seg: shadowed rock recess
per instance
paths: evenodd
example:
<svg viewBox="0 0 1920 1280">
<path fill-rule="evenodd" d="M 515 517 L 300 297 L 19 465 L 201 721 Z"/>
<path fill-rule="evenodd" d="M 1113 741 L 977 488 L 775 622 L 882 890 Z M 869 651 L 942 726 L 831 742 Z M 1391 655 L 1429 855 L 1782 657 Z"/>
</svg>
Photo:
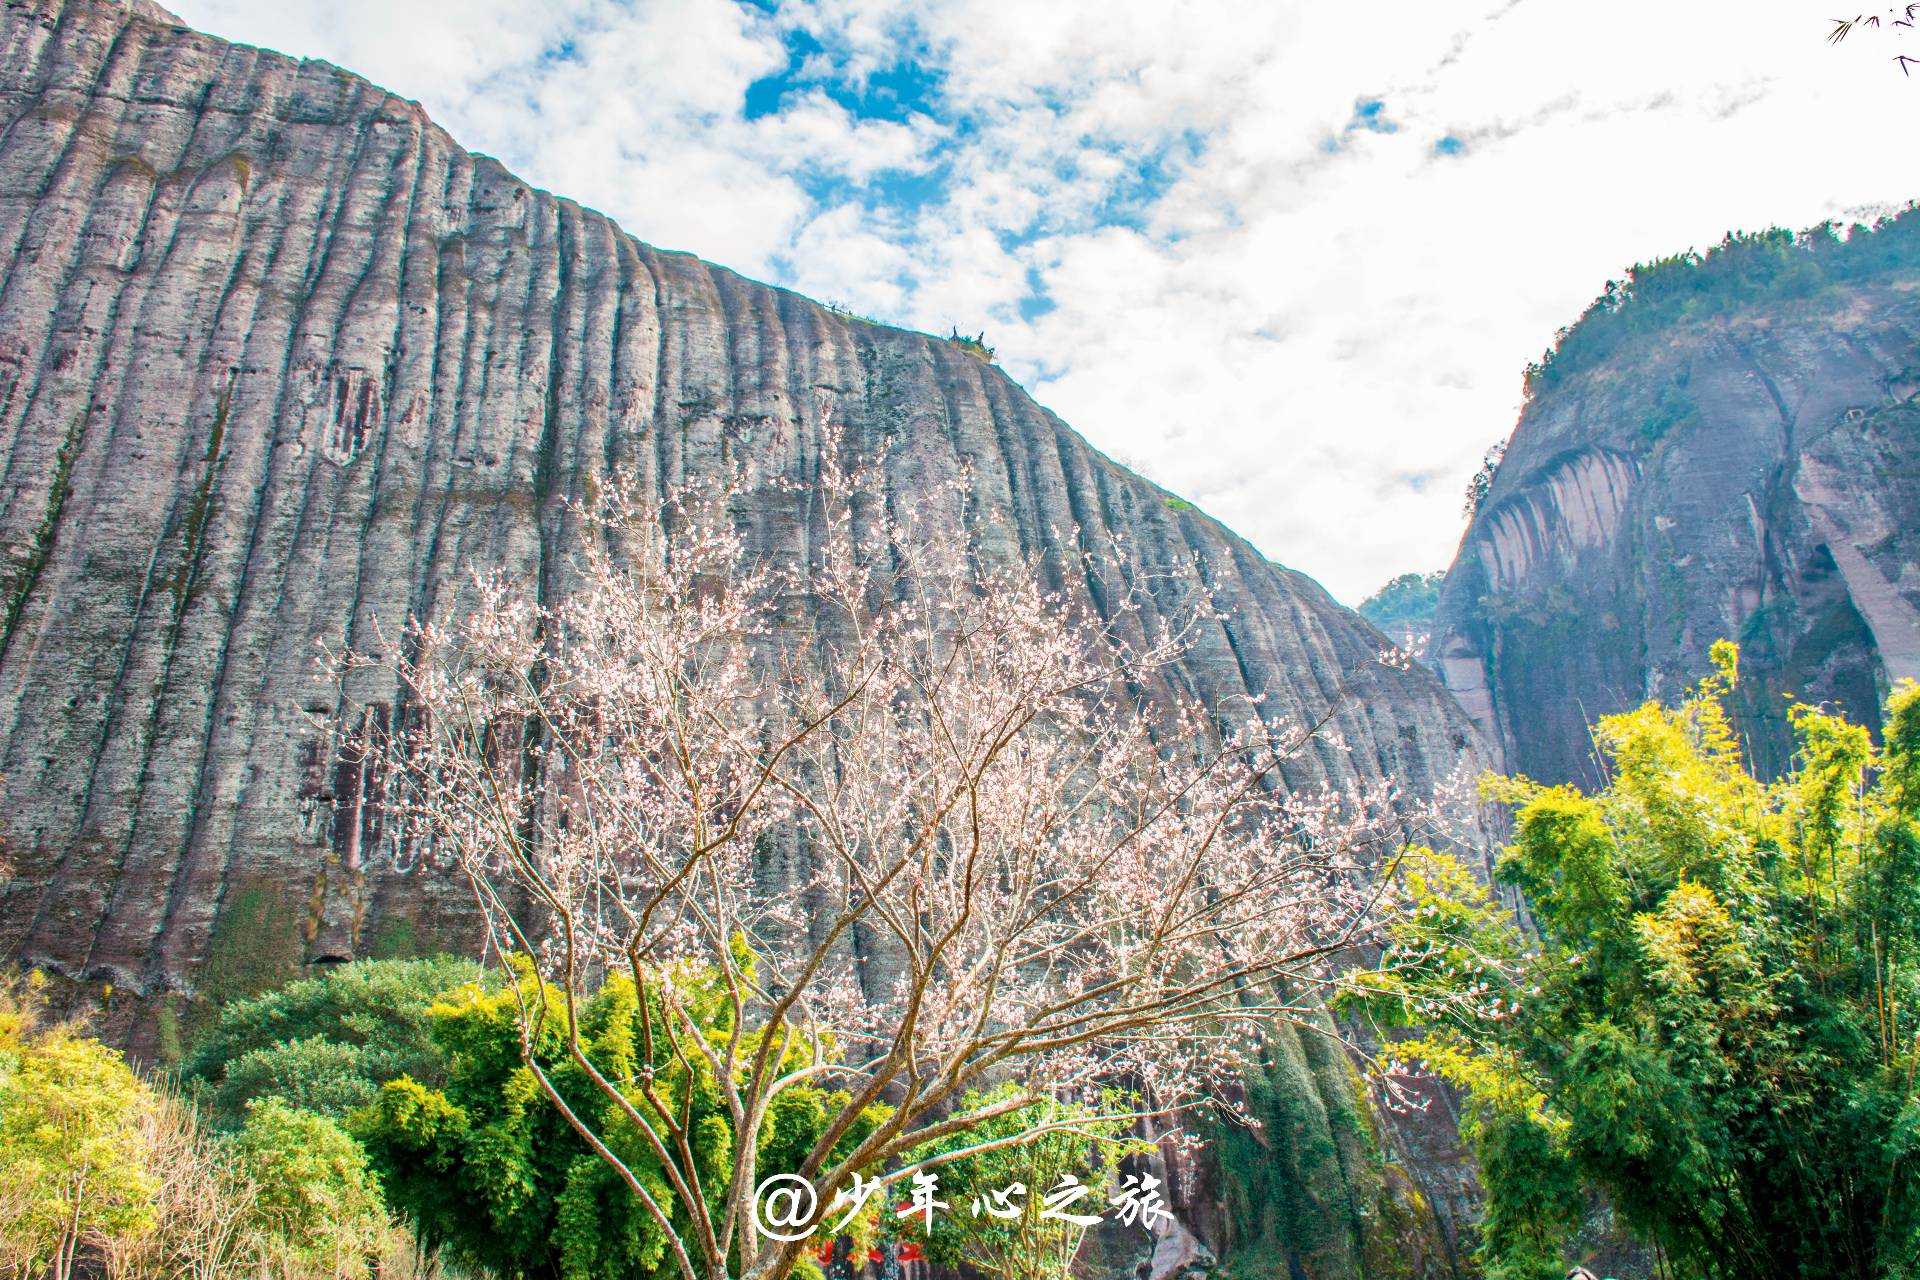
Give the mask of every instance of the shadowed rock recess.
<svg viewBox="0 0 1920 1280">
<path fill-rule="evenodd" d="M 315 669 L 319 644 L 372 647 L 406 617 L 458 610 L 472 565 L 502 566 L 550 594 L 563 588 L 572 529 L 564 507 L 618 465 L 659 486 L 727 470 L 806 479 L 830 425 L 865 450 L 889 439 L 888 500 L 1011 553 L 1124 537 L 1145 570 L 1198 575 L 1231 616 L 1206 630 L 1176 677 L 1211 699 L 1262 692 L 1274 711 L 1316 717 L 1353 681 L 1336 723 L 1346 742 L 1303 759 L 1293 784 L 1394 775 L 1418 789 L 1471 758 L 1473 730 L 1432 675 L 1371 664 L 1383 638 L 1304 577 L 1274 565 L 1218 524 L 1104 458 L 997 370 L 950 342 L 863 322 L 698 260 L 638 243 L 603 216 L 529 187 L 492 160 L 467 154 L 412 104 L 328 65 L 240 47 L 108 3 L 13 0 L 0 24 L 0 243 L 6 255 L 0 298 L 0 741 L 5 779 L 0 944 L 8 954 L 113 995 L 121 1036 L 164 1054 L 180 1000 L 251 992 L 315 964 L 473 943 L 463 888 L 388 858 L 368 780 L 327 753 L 311 717 L 385 715 L 392 689 L 357 687 L 345 707 Z M 794 498 L 765 497 L 741 511 L 758 552 L 791 556 L 808 541 L 807 512 Z M 927 510 L 917 497 L 970 464 L 976 483 L 967 509 Z M 1347 1079 L 1303 1064 L 1296 1074 L 1330 1096 L 1307 1110 L 1352 1113 Z M 1309 1193 L 1359 1207 L 1338 1185 Z M 1328 1144 L 1324 1122 L 1300 1142 Z"/>
<path fill-rule="evenodd" d="M 1742 644 L 1740 727 L 1761 770 L 1777 774 L 1791 749 L 1786 698 L 1828 703 L 1872 724 L 1892 683 L 1920 672 L 1920 215 L 1912 214 L 1841 243 L 1821 235 L 1719 252 L 1652 303 L 1652 318 L 1630 325 L 1639 301 L 1581 323 L 1630 335 L 1536 387 L 1442 590 L 1430 651 L 1454 693 L 1504 754 L 1505 767 L 1548 781 L 1598 782 L 1586 725 L 1651 697 L 1674 698 L 1708 669 L 1707 649 L 1720 637 Z"/>
</svg>

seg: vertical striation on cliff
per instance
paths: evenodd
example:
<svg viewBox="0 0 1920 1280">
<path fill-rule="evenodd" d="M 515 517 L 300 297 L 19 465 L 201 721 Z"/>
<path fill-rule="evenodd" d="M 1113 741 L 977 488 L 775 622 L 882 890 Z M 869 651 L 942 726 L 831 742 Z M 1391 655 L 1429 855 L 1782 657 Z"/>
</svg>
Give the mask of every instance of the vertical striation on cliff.
<svg viewBox="0 0 1920 1280">
<path fill-rule="evenodd" d="M 641 245 L 601 215 L 539 191 L 458 146 L 417 107 L 336 68 L 226 43 L 103 0 L 7 0 L 0 22 L 0 241 L 7 258 L 0 299 L 0 765 L 5 777 L 0 942 L 22 960 L 138 993 L 242 990 L 312 963 L 460 940 L 467 920 L 459 890 L 385 857 L 372 781 L 326 751 L 312 717 L 385 715 L 390 690 L 356 687 L 344 706 L 314 666 L 320 645 L 375 647 L 408 616 L 460 608 L 471 565 L 502 565 L 543 591 L 561 590 L 572 532 L 565 506 L 620 466 L 659 486 L 742 468 L 751 476 L 808 477 L 829 429 L 868 449 L 888 440 L 888 499 L 903 506 L 966 466 L 975 479 L 967 508 L 920 513 L 943 527 L 1036 554 L 1123 537 L 1144 569 L 1204 581 L 1230 616 L 1203 632 L 1179 676 L 1208 698 L 1266 694 L 1271 711 L 1317 717 L 1356 679 L 1335 720 L 1346 742 L 1304 760 L 1295 785 L 1395 775 L 1417 788 L 1453 771 L 1471 751 L 1470 727 L 1432 677 L 1370 664 L 1381 638 L 1321 590 L 1098 453 L 1000 373 L 952 343 L 859 321 L 689 257 Z M 805 509 L 769 496 L 740 509 L 761 552 L 794 554 L 808 537 Z"/>
<path fill-rule="evenodd" d="M 1416 792 L 1477 758 L 1473 728 L 1432 675 L 1375 663 L 1385 639 L 1312 583 L 1101 455 L 995 369 L 948 341 L 859 321 L 696 259 L 642 245 L 601 215 L 529 187 L 492 160 L 466 153 L 412 104 L 333 67 L 225 43 L 179 26 L 145 0 L 4 0 L 0 18 L 0 772 L 0 954 L 118 993 L 108 1030 L 154 1051 L 169 1043 L 175 1001 L 249 993 L 319 963 L 473 943 L 463 887 L 392 859 L 380 828 L 378 781 L 331 753 L 315 721 L 386 716 L 393 690 L 361 683 L 341 694 L 316 667 L 321 646 L 377 648 L 408 618 L 464 608 L 474 566 L 500 566 L 546 594 L 564 590 L 575 535 L 567 510 L 618 467 L 657 487 L 728 474 L 807 480 L 829 432 L 886 455 L 886 498 L 937 533 L 1074 565 L 1073 549 L 1124 540 L 1139 571 L 1202 585 L 1226 616 L 1206 624 L 1175 678 L 1216 702 L 1258 693 L 1270 714 L 1317 718 L 1335 706 L 1334 730 L 1287 780 L 1296 787 L 1395 777 Z M 813 516 L 797 498 L 764 491 L 736 508 L 756 550 L 773 558 L 803 552 Z M 1322 1063 L 1284 1140 L 1332 1150 L 1349 1078 Z M 1310 1192 L 1365 1218 L 1363 1172 L 1339 1167 Z M 1313 1262 L 1313 1275 L 1352 1274 L 1360 1226 L 1341 1226 Z M 967 504 L 941 506 L 927 496 L 964 469 L 973 477 Z M 1060 585 L 1100 607 L 1098 583 L 1075 576 Z"/>
</svg>

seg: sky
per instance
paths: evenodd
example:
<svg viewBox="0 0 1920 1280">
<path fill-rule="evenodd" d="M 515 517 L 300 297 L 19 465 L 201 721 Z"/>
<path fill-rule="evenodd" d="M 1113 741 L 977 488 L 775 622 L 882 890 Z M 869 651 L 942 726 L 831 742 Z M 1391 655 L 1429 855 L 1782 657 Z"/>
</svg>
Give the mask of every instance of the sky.
<svg viewBox="0 0 1920 1280">
<path fill-rule="evenodd" d="M 1445 567 L 1462 533 L 1461 495 L 1484 450 L 1513 429 L 1525 367 L 1629 264 L 1717 242 L 1727 231 L 1873 219 L 1920 196 L 1920 154 L 1911 143 L 1920 83 L 1893 61 L 1905 33 L 1863 31 L 1831 47 L 1829 7 L 1793 0 L 1710 5 L 1676 0 L 963 0 L 166 0 L 185 21 L 222 37 L 334 62 L 420 103 L 466 147 L 499 157 L 526 180 L 606 212 L 633 234 L 887 322 L 932 332 L 984 333 L 1006 371 L 1110 456 L 1195 503 L 1351 605 L 1400 572 Z"/>
</svg>

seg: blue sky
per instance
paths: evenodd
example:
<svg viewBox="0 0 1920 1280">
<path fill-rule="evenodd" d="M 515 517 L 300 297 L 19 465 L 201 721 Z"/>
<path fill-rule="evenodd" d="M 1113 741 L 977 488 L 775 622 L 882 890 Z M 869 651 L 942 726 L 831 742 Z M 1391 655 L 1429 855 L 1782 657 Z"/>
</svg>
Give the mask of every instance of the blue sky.
<svg viewBox="0 0 1920 1280">
<path fill-rule="evenodd" d="M 1825 12 L 1793 0 L 1710 7 L 1657 0 L 1444 0 L 1376 6 L 1292 0 L 973 0 L 956 4 L 872 0 L 172 0 L 182 18 L 215 34 L 335 62 L 422 103 L 466 146 L 498 156 L 531 181 L 608 212 L 636 235 L 910 328 L 985 332 L 1009 372 L 1106 452 L 1218 515 L 1276 560 L 1314 575 L 1350 604 L 1399 571 L 1444 566 L 1460 534 L 1459 495 L 1484 448 L 1512 429 L 1523 366 L 1626 264 L 1717 241 L 1727 230 L 1870 216 L 1920 194 L 1920 158 L 1898 138 L 1920 107 L 1920 78 L 1902 78 L 1883 38 L 1827 47 Z"/>
</svg>

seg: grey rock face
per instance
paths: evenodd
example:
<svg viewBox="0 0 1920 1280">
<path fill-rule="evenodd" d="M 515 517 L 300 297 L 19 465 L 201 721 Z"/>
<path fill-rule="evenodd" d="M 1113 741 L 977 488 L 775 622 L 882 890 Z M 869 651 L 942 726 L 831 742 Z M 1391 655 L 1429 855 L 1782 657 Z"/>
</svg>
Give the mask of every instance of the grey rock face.
<svg viewBox="0 0 1920 1280">
<path fill-rule="evenodd" d="M 1594 368 L 1537 394 L 1521 418 L 1504 461 L 1446 579 L 1430 651 L 1458 699 L 1502 750 L 1506 767 L 1545 781 L 1596 782 L 1586 726 L 1598 716 L 1682 692 L 1708 670 L 1707 649 L 1722 637 L 1742 644 L 1741 726 L 1760 769 L 1778 772 L 1789 749 L 1785 696 L 1832 704 L 1871 724 L 1892 681 L 1920 674 L 1920 308 L 1914 272 L 1889 268 L 1874 278 L 1811 297 L 1756 303 L 1732 315 L 1645 335 Z"/>
<path fill-rule="evenodd" d="M 25 961 L 133 993 L 238 993 L 318 962 L 468 941 L 463 890 L 380 856 L 376 797 L 356 770 L 327 755 L 309 715 L 384 715 L 391 689 L 357 687 L 344 707 L 315 670 L 318 645 L 374 647 L 408 616 L 458 610 L 471 565 L 501 565 L 548 593 L 562 589 L 572 532 L 564 506 L 618 465 L 660 486 L 730 468 L 805 479 L 830 428 L 869 448 L 889 438 L 889 500 L 904 506 L 966 465 L 975 475 L 973 506 L 922 517 L 1033 552 L 1122 535 L 1147 569 L 1203 578 L 1232 616 L 1203 635 L 1178 677 L 1211 698 L 1261 691 L 1277 710 L 1317 716 L 1360 671 L 1336 722 L 1347 743 L 1304 760 L 1296 783 L 1396 775 L 1415 788 L 1453 771 L 1471 752 L 1471 728 L 1434 677 L 1369 666 L 1383 639 L 1308 580 L 1272 564 L 1216 523 L 1102 457 L 999 372 L 945 341 L 861 322 L 692 258 L 640 245 L 601 215 L 528 187 L 492 160 L 467 154 L 412 104 L 327 65 L 230 45 L 99 0 L 7 0 L 0 22 L 0 460 L 0 765 L 5 777 L 0 949 Z M 790 554 L 809 536 L 804 510 L 769 499 L 741 511 L 759 551 Z"/>
</svg>

